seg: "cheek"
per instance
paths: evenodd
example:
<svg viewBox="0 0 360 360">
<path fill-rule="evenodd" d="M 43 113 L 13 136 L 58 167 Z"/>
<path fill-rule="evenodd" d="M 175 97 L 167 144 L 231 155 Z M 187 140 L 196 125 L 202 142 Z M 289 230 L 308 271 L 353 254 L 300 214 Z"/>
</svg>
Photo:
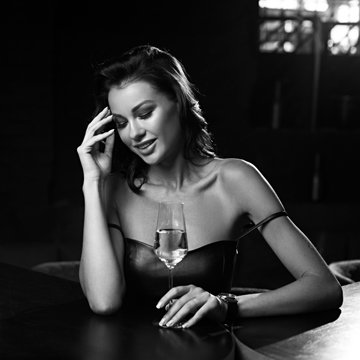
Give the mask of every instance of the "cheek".
<svg viewBox="0 0 360 360">
<path fill-rule="evenodd" d="M 130 141 L 129 136 L 128 136 L 126 131 L 125 130 L 121 130 L 119 131 L 118 129 L 118 134 L 120 138 L 121 141 L 127 146 L 131 145 L 130 144 Z"/>
<path fill-rule="evenodd" d="M 158 131 L 162 133 L 167 137 L 174 137 L 178 136 L 181 131 L 180 120 L 178 115 L 176 111 L 171 110 L 163 115 L 160 122 L 158 122 L 157 132 Z"/>
<path fill-rule="evenodd" d="M 182 136 L 182 133 L 180 125 L 178 120 L 176 119 L 171 119 L 171 121 L 165 122 L 164 126 L 163 127 L 163 131 L 162 131 L 165 138 L 171 142 L 178 138 Z"/>
</svg>

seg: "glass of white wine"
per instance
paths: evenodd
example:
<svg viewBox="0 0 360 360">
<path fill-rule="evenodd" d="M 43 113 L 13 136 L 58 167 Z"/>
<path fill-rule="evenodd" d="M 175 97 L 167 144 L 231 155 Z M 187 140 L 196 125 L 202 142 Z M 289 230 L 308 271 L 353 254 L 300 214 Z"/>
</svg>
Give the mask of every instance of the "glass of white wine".
<svg viewBox="0 0 360 360">
<path fill-rule="evenodd" d="M 173 275 L 172 271 L 176 265 L 182 261 L 188 252 L 188 247 L 184 214 L 183 208 L 184 204 L 182 202 L 170 201 L 164 201 L 159 203 L 158 217 L 157 222 L 156 233 L 154 245 L 154 251 L 160 260 L 165 264 L 169 271 L 168 277 L 169 281 L 169 289 L 173 288 Z M 178 324 L 179 328 L 182 324 Z"/>
</svg>

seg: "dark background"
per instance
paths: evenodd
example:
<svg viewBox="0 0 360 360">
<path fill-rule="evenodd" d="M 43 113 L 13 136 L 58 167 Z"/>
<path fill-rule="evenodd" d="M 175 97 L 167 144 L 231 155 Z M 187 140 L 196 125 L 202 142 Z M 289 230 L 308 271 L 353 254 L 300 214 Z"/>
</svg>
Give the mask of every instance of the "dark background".
<svg viewBox="0 0 360 360">
<path fill-rule="evenodd" d="M 174 2 L 164 1 L 102 1 L 97 4 L 83 1 L 14 1 L 7 5 L 1 24 L 3 81 L 1 135 L 1 217 L 0 260 L 28 267 L 43 261 L 77 259 L 80 251 L 82 212 L 82 173 L 76 150 L 82 139 L 86 124 L 93 114 L 92 77 L 94 65 L 135 45 L 150 44 L 167 49 L 182 62 L 201 93 L 200 99 L 210 130 L 214 133 L 220 156 L 244 158 L 254 163 L 271 183 L 293 219 L 311 238 L 328 262 L 338 259 L 360 257 L 358 222 L 360 196 L 358 190 L 360 177 L 358 169 L 359 141 L 360 57 L 322 55 L 316 129 L 311 129 L 312 92 L 314 61 L 313 55 L 289 55 L 259 54 L 258 49 L 258 6 L 255 0 L 203 1 Z M 280 127 L 272 127 L 275 85 L 279 80 L 282 85 Z M 318 196 L 312 196 L 316 153 L 321 157 L 317 173 L 321 181 Z M 343 106 L 345 99 L 350 99 L 346 117 Z"/>
</svg>

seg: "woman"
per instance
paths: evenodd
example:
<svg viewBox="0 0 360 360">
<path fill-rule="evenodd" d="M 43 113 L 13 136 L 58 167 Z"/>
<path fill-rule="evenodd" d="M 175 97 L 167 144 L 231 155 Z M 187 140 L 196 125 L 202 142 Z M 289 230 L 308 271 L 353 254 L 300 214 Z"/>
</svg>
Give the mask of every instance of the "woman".
<svg viewBox="0 0 360 360">
<path fill-rule="evenodd" d="M 341 288 L 323 260 L 307 238 L 288 218 L 278 197 L 259 171 L 251 163 L 238 159 L 222 159 L 215 156 L 211 137 L 195 96 L 193 85 L 189 81 L 181 63 L 167 52 L 151 46 L 139 46 L 103 65 L 97 74 L 96 91 L 98 108 L 103 108 L 87 127 L 84 139 L 78 150 L 84 174 L 83 190 L 85 205 L 83 244 L 79 275 L 83 290 L 93 311 L 102 314 L 113 312 L 120 308 L 127 296 L 141 297 L 143 302 L 157 300 L 157 308 L 164 308 L 173 299 L 177 299 L 161 320 L 160 325 L 170 327 L 186 318 L 183 328 L 192 326 L 202 318 L 206 317 L 219 321 L 228 321 L 232 318 L 299 313 L 340 307 L 342 300 Z M 296 280 L 281 288 L 261 293 L 238 296 L 217 296 L 219 292 L 228 292 L 231 287 L 232 268 L 237 238 L 241 231 L 244 217 L 256 224 L 268 218 L 260 228 L 265 239 Z M 166 291 L 166 268 L 151 251 L 154 237 L 158 202 L 165 199 L 183 201 L 190 252 L 179 265 L 179 273 L 175 275 L 176 286 Z M 116 126 L 109 130 L 110 123 Z"/>
</svg>

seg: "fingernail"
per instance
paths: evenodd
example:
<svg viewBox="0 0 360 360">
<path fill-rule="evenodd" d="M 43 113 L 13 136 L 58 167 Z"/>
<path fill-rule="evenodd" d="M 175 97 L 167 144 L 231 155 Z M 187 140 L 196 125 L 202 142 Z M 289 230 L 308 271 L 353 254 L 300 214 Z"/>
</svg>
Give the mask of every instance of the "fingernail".
<svg viewBox="0 0 360 360">
<path fill-rule="evenodd" d="M 188 324 L 186 323 L 181 326 L 183 329 L 188 328 Z"/>
<path fill-rule="evenodd" d="M 174 323 L 172 320 L 170 321 L 165 325 L 168 327 L 170 327 L 174 325 Z"/>
<path fill-rule="evenodd" d="M 160 309 L 161 307 L 161 302 L 158 302 L 156 306 L 157 309 Z"/>
<path fill-rule="evenodd" d="M 159 321 L 159 326 L 164 326 L 165 322 L 165 321 L 164 317 L 163 319 L 161 319 L 160 323 Z"/>
</svg>

